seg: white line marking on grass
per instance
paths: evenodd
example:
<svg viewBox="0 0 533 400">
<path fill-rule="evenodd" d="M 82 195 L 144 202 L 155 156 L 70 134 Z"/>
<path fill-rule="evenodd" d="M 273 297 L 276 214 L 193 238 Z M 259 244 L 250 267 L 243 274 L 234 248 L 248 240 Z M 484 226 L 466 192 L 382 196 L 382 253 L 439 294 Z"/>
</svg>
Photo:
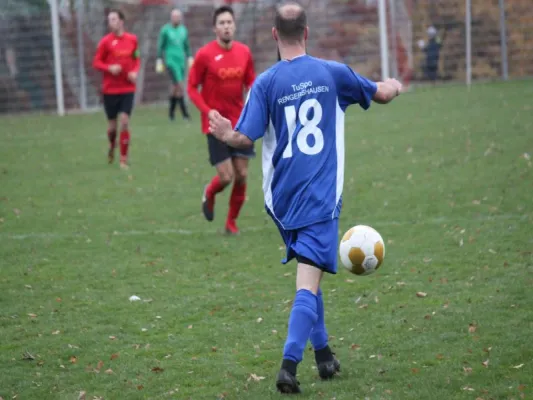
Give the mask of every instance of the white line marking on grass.
<svg viewBox="0 0 533 400">
<path fill-rule="evenodd" d="M 18 233 L 0 232 L 0 238 L 4 238 L 14 240 L 37 239 L 48 239 L 85 238 L 108 235 L 115 236 L 138 236 L 161 235 L 179 235 L 183 236 L 200 235 L 215 235 L 222 231 L 210 229 L 194 231 L 194 230 L 166 228 L 167 229 L 145 230 L 136 230 L 105 232 L 96 232 L 92 231 L 84 233 L 75 233 L 36 232 Z M 527 214 L 500 214 L 502 215 L 488 216 L 489 215 L 471 218 L 450 218 L 444 216 L 425 220 L 407 221 L 370 221 L 362 220 L 356 222 L 359 224 L 369 224 L 376 227 L 398 226 L 421 225 L 455 224 L 473 222 L 512 221 L 531 222 L 531 217 Z M 262 232 L 270 230 L 275 232 L 277 228 L 272 224 L 266 224 L 260 226 L 241 228 L 242 233 L 251 232 Z"/>
</svg>

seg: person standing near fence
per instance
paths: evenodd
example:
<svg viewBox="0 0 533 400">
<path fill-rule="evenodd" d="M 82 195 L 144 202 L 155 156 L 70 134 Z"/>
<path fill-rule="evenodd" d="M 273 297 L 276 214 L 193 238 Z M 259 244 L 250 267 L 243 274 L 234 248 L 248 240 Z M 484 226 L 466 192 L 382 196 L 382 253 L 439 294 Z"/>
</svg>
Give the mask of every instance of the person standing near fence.
<svg viewBox="0 0 533 400">
<path fill-rule="evenodd" d="M 156 72 L 161 74 L 166 67 L 171 79 L 172 85 L 169 101 L 169 119 L 174 121 L 176 104 L 179 104 L 182 116 L 186 120 L 190 120 L 190 116 L 184 98 L 184 93 L 183 82 L 185 78 L 185 65 L 187 61 L 190 69 L 193 59 L 191 54 L 188 31 L 182 22 L 182 15 L 181 11 L 177 9 L 173 9 L 171 13 L 171 21 L 163 26 L 160 30 L 157 49 Z"/>
<path fill-rule="evenodd" d="M 198 50 L 188 78 L 188 93 L 191 100 L 202 113 L 202 132 L 206 135 L 210 162 L 216 169 L 217 173 L 205 187 L 202 202 L 202 210 L 206 220 L 213 221 L 216 195 L 221 192 L 233 182 L 225 228 L 226 234 L 234 235 L 239 233 L 236 221 L 246 198 L 247 176 L 249 159 L 255 156 L 254 148 L 236 149 L 222 142 L 209 133 L 209 118 L 215 115 L 221 115 L 227 118 L 235 125 L 238 120 L 244 104 L 244 92 L 250 89 L 255 79 L 255 70 L 251 52 L 247 45 L 234 40 L 235 29 L 236 31 L 233 8 L 225 5 L 214 10 L 213 23 L 216 38 Z"/>
<path fill-rule="evenodd" d="M 120 167 L 128 170 L 128 153 L 130 138 L 129 121 L 133 108 L 137 76 L 140 66 L 140 58 L 137 36 L 124 30 L 124 14 L 118 10 L 110 10 L 107 16 L 110 33 L 103 37 L 99 43 L 93 62 L 93 67 L 103 72 L 103 80 L 102 87 L 104 107 L 108 122 L 108 137 L 110 145 L 108 156 L 108 162 L 113 163 L 118 128 L 117 117 L 120 123 Z"/>
</svg>

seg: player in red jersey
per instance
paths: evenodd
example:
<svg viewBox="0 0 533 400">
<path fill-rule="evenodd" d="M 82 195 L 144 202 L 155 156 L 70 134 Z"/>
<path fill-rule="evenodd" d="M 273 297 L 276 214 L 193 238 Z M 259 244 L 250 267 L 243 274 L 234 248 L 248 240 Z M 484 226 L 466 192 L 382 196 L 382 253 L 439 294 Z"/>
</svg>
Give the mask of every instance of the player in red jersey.
<svg viewBox="0 0 533 400">
<path fill-rule="evenodd" d="M 244 105 L 244 92 L 252 86 L 255 76 L 253 61 L 250 49 L 245 45 L 234 40 L 235 26 L 233 9 L 228 6 L 221 6 L 214 11 L 213 22 L 216 39 L 199 49 L 189 73 L 188 92 L 190 99 L 198 108 L 202 115 L 202 132 L 207 136 L 210 164 L 216 167 L 217 174 L 205 188 L 202 203 L 202 209 L 205 217 L 209 222 L 214 219 L 215 196 L 233 181 L 233 186 L 225 228 L 227 234 L 239 234 L 236 220 L 245 201 L 246 193 L 246 182 L 249 159 L 255 156 L 254 148 L 238 149 L 228 146 L 209 133 L 209 116 L 219 114 L 229 119 L 235 127 Z M 201 85 L 201 92 L 197 89 Z"/>
<path fill-rule="evenodd" d="M 128 151 L 130 139 L 129 119 L 133 109 L 137 75 L 140 65 L 137 36 L 124 30 L 124 14 L 118 10 L 111 10 L 107 16 L 110 33 L 103 37 L 99 43 L 93 62 L 93 67 L 103 72 L 102 92 L 105 112 L 108 120 L 108 137 L 110 144 L 108 159 L 109 163 L 113 163 L 118 128 L 117 123 L 118 116 L 120 124 L 120 166 L 124 169 L 128 169 Z"/>
</svg>

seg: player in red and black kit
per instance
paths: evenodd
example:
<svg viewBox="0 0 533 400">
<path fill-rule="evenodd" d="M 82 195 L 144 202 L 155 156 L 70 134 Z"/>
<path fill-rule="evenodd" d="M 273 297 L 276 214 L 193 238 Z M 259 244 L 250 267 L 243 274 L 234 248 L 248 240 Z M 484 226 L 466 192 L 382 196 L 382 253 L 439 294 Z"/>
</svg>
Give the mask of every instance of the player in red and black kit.
<svg viewBox="0 0 533 400">
<path fill-rule="evenodd" d="M 233 186 L 225 228 L 227 234 L 238 234 L 237 218 L 246 198 L 246 182 L 249 159 L 255 156 L 254 148 L 242 149 L 233 148 L 220 141 L 209 133 L 209 116 L 217 113 L 229 119 L 235 127 L 244 105 L 244 92 L 250 89 L 255 78 L 254 66 L 250 50 L 246 45 L 233 40 L 235 31 L 234 13 L 230 6 L 221 6 L 215 10 L 213 18 L 214 31 L 217 39 L 207 44 L 198 51 L 189 74 L 188 93 L 191 100 L 198 108 L 202 115 L 202 132 L 207 136 L 210 164 L 216 167 L 217 174 L 205 188 L 202 203 L 202 209 L 205 217 L 209 222 L 214 219 L 215 196 L 233 181 Z M 201 86 L 201 92 L 197 89 Z"/>
<path fill-rule="evenodd" d="M 137 36 L 124 30 L 124 16 L 122 12 L 117 10 L 111 10 L 107 15 L 109 28 L 111 32 L 102 38 L 98 45 L 97 51 L 93 61 L 93 67 L 103 72 L 103 80 L 102 87 L 104 108 L 108 121 L 108 137 L 110 144 L 108 159 L 109 163 L 113 163 L 118 128 L 117 123 L 117 116 L 120 121 L 120 166 L 124 169 L 128 169 L 128 149 L 130 140 L 129 119 L 133 109 L 137 75 L 140 65 Z"/>
</svg>

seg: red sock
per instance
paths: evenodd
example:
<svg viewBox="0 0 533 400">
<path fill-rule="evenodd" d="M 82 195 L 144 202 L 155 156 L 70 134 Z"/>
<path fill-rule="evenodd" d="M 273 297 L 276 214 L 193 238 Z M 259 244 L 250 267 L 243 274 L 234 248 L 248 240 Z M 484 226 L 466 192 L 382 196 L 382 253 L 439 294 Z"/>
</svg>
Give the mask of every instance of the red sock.
<svg viewBox="0 0 533 400">
<path fill-rule="evenodd" d="M 246 183 L 239 183 L 235 182 L 232 191 L 229 203 L 229 210 L 227 220 L 228 224 L 234 224 L 234 222 L 237 218 L 243 205 L 245 201 L 246 195 Z"/>
<path fill-rule="evenodd" d="M 130 138 L 130 134 L 128 130 L 125 130 L 120 133 L 120 147 L 121 161 L 125 161 L 127 160 L 128 150 Z"/>
<path fill-rule="evenodd" d="M 224 190 L 225 186 L 221 185 L 220 179 L 218 175 L 214 176 L 216 177 L 213 177 L 207 188 L 207 192 L 206 194 L 208 198 L 214 197 L 216 194 Z"/>
<path fill-rule="evenodd" d="M 107 134 L 111 149 L 114 149 L 116 145 L 116 130 L 108 130 Z"/>
</svg>

